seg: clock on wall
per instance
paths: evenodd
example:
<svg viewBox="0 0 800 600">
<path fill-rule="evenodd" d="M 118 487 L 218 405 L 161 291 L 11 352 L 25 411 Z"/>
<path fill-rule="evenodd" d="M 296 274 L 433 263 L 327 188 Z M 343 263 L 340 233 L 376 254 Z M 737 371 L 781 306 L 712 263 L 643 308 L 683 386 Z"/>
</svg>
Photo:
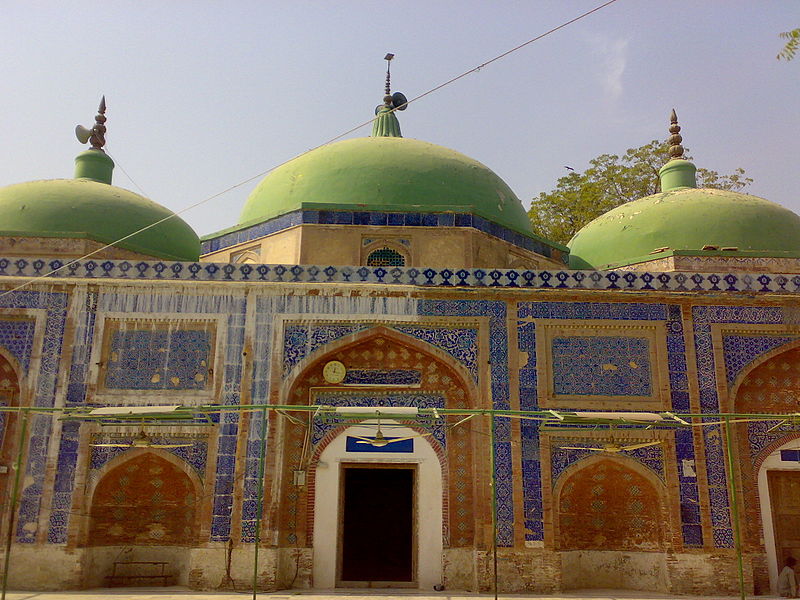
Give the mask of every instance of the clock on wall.
<svg viewBox="0 0 800 600">
<path fill-rule="evenodd" d="M 344 380 L 346 373 L 346 367 L 342 362 L 333 360 L 327 363 L 323 369 L 323 378 L 329 383 L 336 384 L 340 383 Z"/>
</svg>

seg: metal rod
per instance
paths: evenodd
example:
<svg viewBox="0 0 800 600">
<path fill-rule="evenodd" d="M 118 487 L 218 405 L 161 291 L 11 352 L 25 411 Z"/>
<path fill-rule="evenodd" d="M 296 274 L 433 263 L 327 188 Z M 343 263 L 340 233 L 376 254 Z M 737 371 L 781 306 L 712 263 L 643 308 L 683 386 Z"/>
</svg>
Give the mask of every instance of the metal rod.
<svg viewBox="0 0 800 600">
<path fill-rule="evenodd" d="M 267 421 L 267 410 L 265 407 L 261 413 L 260 451 L 257 490 L 258 490 L 257 499 L 257 514 L 255 534 L 254 562 L 253 571 L 253 582 L 252 599 L 256 600 L 257 593 L 258 560 L 260 541 L 260 534 L 263 517 L 263 496 L 265 464 L 266 433 Z"/>
<path fill-rule="evenodd" d="M 491 450 L 490 454 L 491 480 L 492 520 L 493 578 L 493 583 L 494 599 L 498 600 L 498 586 L 497 533 L 497 498 L 496 487 L 497 481 L 495 452 L 496 454 L 496 441 L 495 418 L 492 414 L 490 418 L 490 428 Z"/>
<path fill-rule="evenodd" d="M 730 420 L 728 416 L 724 417 L 727 452 L 727 459 L 730 477 L 731 499 L 731 503 L 734 533 L 734 537 L 737 559 L 740 594 L 742 600 L 746 599 L 743 568 L 743 563 L 741 543 L 740 520 L 738 506 L 738 497 L 734 466 L 733 448 L 731 430 Z"/>
<path fill-rule="evenodd" d="M 0 596 L 0 600 L 5 600 L 7 588 L 10 563 L 10 554 L 14 530 L 14 519 L 16 510 L 22 467 L 22 460 L 24 448 L 28 417 L 28 412 L 22 412 L 18 442 L 18 449 L 15 464 L 15 475 L 10 504 L 8 508 L 8 528 L 5 547 L 5 551 L 3 571 L 2 590 Z"/>
</svg>

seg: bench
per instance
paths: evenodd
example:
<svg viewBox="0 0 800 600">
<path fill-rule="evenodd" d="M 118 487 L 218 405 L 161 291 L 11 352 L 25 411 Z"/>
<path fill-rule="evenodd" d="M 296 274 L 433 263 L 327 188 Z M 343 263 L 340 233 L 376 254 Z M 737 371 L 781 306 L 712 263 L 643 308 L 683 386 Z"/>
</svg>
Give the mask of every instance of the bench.
<svg viewBox="0 0 800 600">
<path fill-rule="evenodd" d="M 172 584 L 172 575 L 166 573 L 166 568 L 169 563 L 164 561 L 115 561 L 112 573 L 104 578 L 108 587 L 120 587 L 145 586 L 153 584 L 158 585 L 160 579 L 160 585 L 165 587 Z"/>
</svg>

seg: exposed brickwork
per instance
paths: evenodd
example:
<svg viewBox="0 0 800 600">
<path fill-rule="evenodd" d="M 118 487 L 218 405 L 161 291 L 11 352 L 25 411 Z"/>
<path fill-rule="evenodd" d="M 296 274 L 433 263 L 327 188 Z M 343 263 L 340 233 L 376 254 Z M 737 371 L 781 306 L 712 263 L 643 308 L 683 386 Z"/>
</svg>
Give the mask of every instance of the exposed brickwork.
<svg viewBox="0 0 800 600">
<path fill-rule="evenodd" d="M 558 512 L 558 548 L 564 550 L 584 549 L 657 551 L 664 549 L 665 539 L 663 505 L 658 492 L 649 480 L 615 459 L 602 459 L 573 473 L 563 484 L 556 504 Z"/>
<path fill-rule="evenodd" d="M 98 484 L 93 497 L 91 512 L 90 545 L 191 545 L 196 543 L 198 530 L 196 490 L 188 476 L 167 460 L 148 451 L 110 470 Z"/>
</svg>

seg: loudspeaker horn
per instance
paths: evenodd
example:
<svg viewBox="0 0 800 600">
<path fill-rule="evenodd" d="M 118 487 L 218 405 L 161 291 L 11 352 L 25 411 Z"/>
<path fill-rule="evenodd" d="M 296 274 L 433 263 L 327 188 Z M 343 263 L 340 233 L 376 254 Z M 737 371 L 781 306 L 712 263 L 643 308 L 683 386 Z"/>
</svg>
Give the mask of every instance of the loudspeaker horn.
<svg viewBox="0 0 800 600">
<path fill-rule="evenodd" d="M 77 125 L 75 129 L 75 133 L 78 140 L 83 144 L 87 143 L 93 133 L 92 129 L 89 129 L 81 125 Z"/>
</svg>

